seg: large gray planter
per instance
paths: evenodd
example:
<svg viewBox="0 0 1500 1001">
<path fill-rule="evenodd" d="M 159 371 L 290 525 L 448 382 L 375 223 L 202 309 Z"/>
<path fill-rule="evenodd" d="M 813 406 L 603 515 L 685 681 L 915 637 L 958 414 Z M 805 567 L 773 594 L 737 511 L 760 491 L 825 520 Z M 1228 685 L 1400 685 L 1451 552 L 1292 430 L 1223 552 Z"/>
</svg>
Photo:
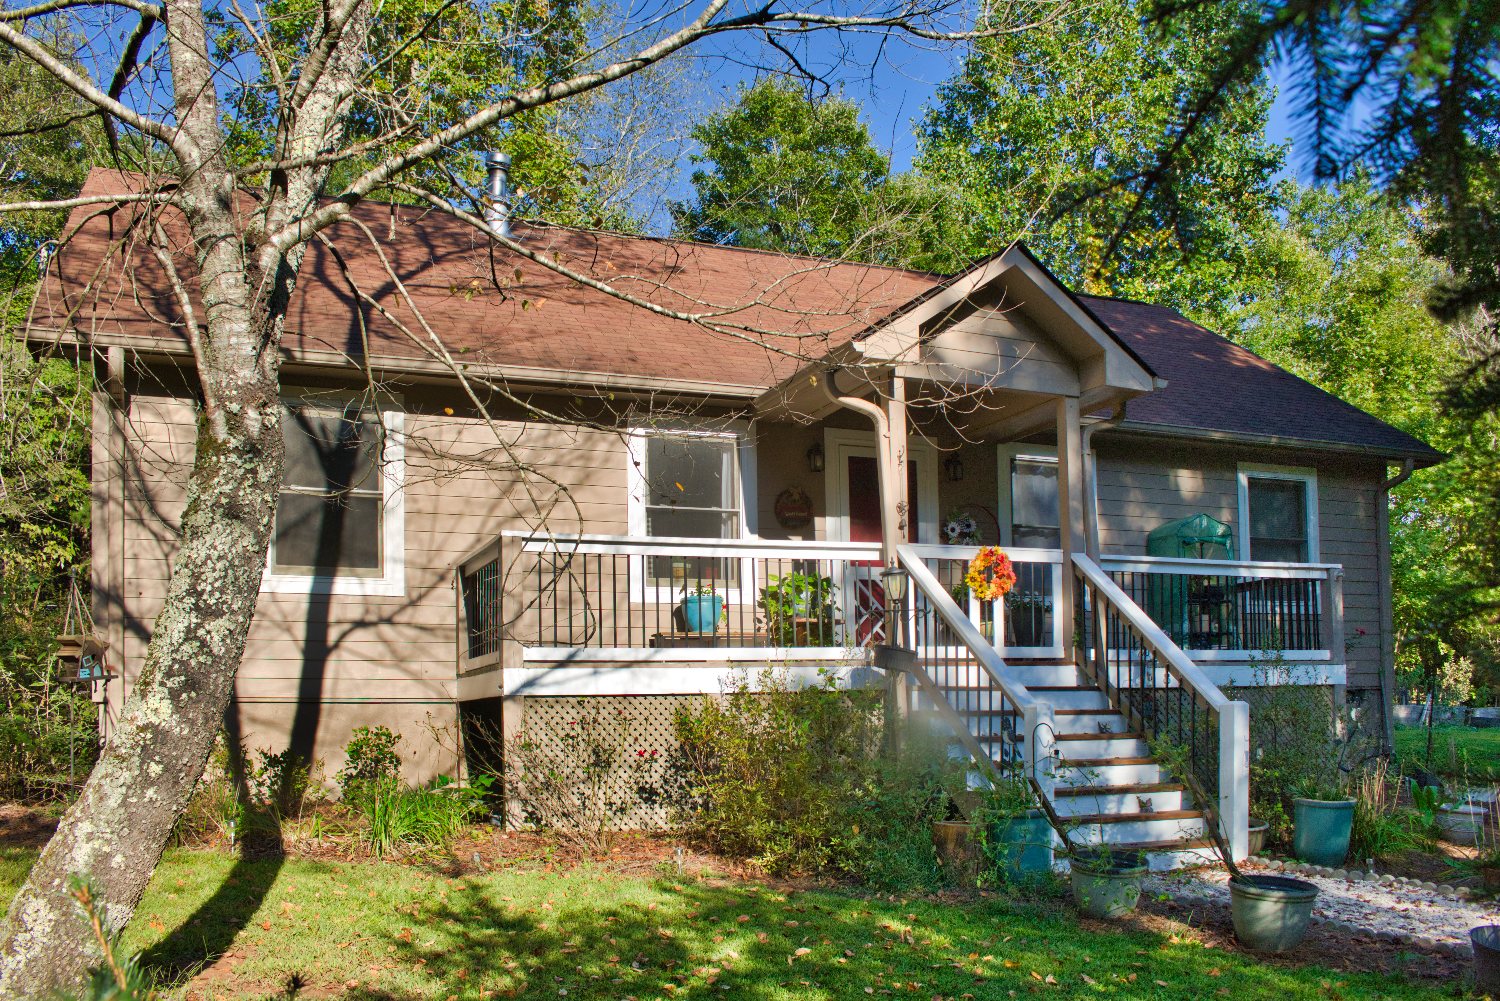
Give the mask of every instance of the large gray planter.
<svg viewBox="0 0 1500 1001">
<path fill-rule="evenodd" d="M 1131 913 L 1137 906 L 1148 867 L 1144 856 L 1138 852 L 1103 852 L 1092 854 L 1080 853 L 1070 858 L 1070 884 L 1075 905 L 1087 916 L 1100 919 L 1117 918 Z"/>
<path fill-rule="evenodd" d="M 1479 844 L 1483 832 L 1486 811 L 1481 807 L 1466 803 L 1442 806 L 1436 813 L 1436 823 L 1443 839 L 1457 845 L 1471 846 Z"/>
<path fill-rule="evenodd" d="M 1476 986 L 1481 993 L 1500 992 L 1500 925 L 1486 925 L 1473 928 L 1470 933 L 1474 956 L 1474 967 Z"/>
<path fill-rule="evenodd" d="M 1500 707 L 1474 708 L 1471 713 L 1471 725 L 1477 728 L 1495 728 L 1500 727 Z"/>
<path fill-rule="evenodd" d="M 1305 936 L 1318 892 L 1317 886 L 1309 882 L 1284 876 L 1252 875 L 1230 879 L 1232 921 L 1238 940 L 1250 949 L 1267 952 L 1282 952 L 1296 947 Z"/>
</svg>

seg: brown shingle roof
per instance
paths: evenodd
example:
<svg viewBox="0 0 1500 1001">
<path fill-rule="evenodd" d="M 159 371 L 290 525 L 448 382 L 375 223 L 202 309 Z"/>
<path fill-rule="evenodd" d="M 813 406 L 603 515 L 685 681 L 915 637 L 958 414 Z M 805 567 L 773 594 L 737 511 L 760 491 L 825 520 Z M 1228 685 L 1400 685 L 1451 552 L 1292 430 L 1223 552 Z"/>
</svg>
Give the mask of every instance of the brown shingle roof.
<svg viewBox="0 0 1500 1001">
<path fill-rule="evenodd" d="M 1169 385 L 1128 403 L 1127 424 L 1190 429 L 1264 438 L 1281 438 L 1357 448 L 1380 455 L 1413 458 L 1424 465 L 1440 461 L 1444 456 L 1423 442 L 1189 320 L 1170 308 L 1125 300 L 1080 296 L 1092 312 L 1141 354 Z"/>
<path fill-rule="evenodd" d="M 365 203 L 327 233 L 337 255 L 317 240 L 310 244 L 289 309 L 283 347 L 289 358 L 326 361 L 364 357 L 391 369 L 428 360 L 419 323 L 381 263 L 383 255 L 444 345 L 463 363 L 525 371 L 582 389 L 604 377 L 652 386 L 715 386 L 735 395 L 754 395 L 930 291 L 942 278 L 931 274 L 660 239 L 523 223 L 514 227 L 526 246 L 667 310 L 711 314 L 718 330 L 662 315 L 582 285 L 492 245 L 464 223 L 415 207 Z M 1341 446 L 1429 463 L 1442 457 L 1428 446 L 1163 307 L 1079 295 L 1086 307 L 1169 385 L 1130 404 L 1128 423 Z M 76 209 L 68 225 L 78 231 L 58 256 L 38 299 L 36 326 L 184 351 L 181 317 L 159 267 L 146 251 L 115 251 L 136 210 Z M 132 177 L 95 169 L 84 186 L 85 195 L 120 191 L 139 183 Z M 390 319 L 357 295 L 350 281 L 392 315 Z M 768 338 L 744 332 L 743 328 L 775 332 Z"/>
</svg>

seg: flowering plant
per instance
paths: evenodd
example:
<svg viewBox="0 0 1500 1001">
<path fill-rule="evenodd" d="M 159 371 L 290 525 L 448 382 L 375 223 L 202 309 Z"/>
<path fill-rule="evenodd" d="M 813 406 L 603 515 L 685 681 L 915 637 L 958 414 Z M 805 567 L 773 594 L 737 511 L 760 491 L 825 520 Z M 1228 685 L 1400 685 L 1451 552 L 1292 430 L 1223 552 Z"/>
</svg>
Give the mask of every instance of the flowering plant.
<svg viewBox="0 0 1500 1001">
<path fill-rule="evenodd" d="M 973 545 L 979 543 L 979 534 L 977 521 L 967 512 L 960 509 L 950 513 L 943 526 L 943 532 L 948 545 Z"/>
<path fill-rule="evenodd" d="M 1017 577 L 1009 557 L 998 546 L 986 546 L 981 548 L 974 558 L 970 561 L 964 582 L 975 597 L 981 601 L 994 601 L 1004 597 L 1015 585 Z"/>
</svg>

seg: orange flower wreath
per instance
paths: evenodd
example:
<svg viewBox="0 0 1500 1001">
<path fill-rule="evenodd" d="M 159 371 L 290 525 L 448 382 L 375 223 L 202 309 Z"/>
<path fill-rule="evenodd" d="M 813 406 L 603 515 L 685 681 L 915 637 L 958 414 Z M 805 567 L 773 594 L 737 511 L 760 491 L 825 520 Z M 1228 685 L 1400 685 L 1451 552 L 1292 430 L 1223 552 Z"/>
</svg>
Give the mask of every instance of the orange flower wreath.
<svg viewBox="0 0 1500 1001">
<path fill-rule="evenodd" d="M 986 546 L 981 548 L 969 564 L 964 580 L 974 597 L 981 601 L 994 601 L 1000 599 L 1012 589 L 1017 580 L 1010 558 L 1003 550 L 996 546 Z"/>
</svg>

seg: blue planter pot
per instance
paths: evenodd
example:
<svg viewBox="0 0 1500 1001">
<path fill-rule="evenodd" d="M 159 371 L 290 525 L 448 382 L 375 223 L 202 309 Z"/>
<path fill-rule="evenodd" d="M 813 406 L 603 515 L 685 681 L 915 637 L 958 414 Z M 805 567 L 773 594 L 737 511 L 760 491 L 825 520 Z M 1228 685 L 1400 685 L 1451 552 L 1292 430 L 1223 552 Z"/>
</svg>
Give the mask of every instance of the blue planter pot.
<svg viewBox="0 0 1500 1001">
<path fill-rule="evenodd" d="M 1294 853 L 1297 858 L 1309 864 L 1335 867 L 1342 866 L 1348 853 L 1355 803 L 1353 799 L 1330 801 L 1295 798 L 1294 802 Z"/>
<path fill-rule="evenodd" d="M 696 634 L 711 634 L 715 632 L 724 606 L 724 597 L 717 595 L 696 595 L 683 598 L 681 606 L 686 632 Z"/>
<path fill-rule="evenodd" d="M 1053 859 L 1052 829 L 1040 810 L 1032 810 L 1026 816 L 1000 819 L 989 823 L 986 835 L 986 854 L 1007 881 L 1021 881 L 1050 871 Z"/>
</svg>

